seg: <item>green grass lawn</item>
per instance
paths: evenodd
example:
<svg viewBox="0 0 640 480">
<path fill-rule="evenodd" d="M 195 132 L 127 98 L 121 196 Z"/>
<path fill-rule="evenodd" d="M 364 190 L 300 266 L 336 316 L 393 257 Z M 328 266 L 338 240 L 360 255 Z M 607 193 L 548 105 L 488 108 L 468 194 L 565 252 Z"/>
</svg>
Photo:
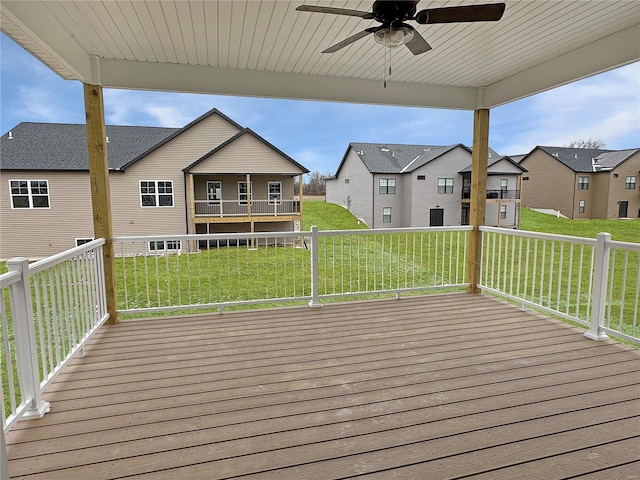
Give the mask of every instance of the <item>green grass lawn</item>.
<svg viewBox="0 0 640 480">
<path fill-rule="evenodd" d="M 558 218 L 554 216 L 541 213 L 527 208 L 522 208 L 520 229 L 523 230 L 568 235 L 591 238 L 595 238 L 598 233 L 605 232 L 612 234 L 612 240 L 639 243 L 640 243 L 640 219 L 624 220 L 619 220 L 615 219 L 607 220 L 596 219 L 592 220 L 573 220 L 565 218 Z"/>
<path fill-rule="evenodd" d="M 368 227 L 363 223 L 358 221 L 348 209 L 338 205 L 329 203 L 319 200 L 308 200 L 303 202 L 303 223 L 302 230 L 309 231 L 313 225 L 317 226 L 320 230 L 344 230 L 365 229 Z"/>
</svg>

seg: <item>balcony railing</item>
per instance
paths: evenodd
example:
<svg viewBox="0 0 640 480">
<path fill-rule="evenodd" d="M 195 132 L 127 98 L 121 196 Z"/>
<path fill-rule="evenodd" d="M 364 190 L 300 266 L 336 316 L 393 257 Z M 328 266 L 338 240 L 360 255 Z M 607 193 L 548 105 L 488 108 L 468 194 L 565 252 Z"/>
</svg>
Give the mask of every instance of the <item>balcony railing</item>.
<svg viewBox="0 0 640 480">
<path fill-rule="evenodd" d="M 511 200 L 520 199 L 520 190 L 511 190 L 491 189 L 486 191 L 486 199 L 509 199 Z M 471 199 L 471 193 L 470 188 L 463 188 L 461 199 Z"/>
<path fill-rule="evenodd" d="M 249 205 L 246 203 L 242 203 L 237 200 L 223 200 L 219 201 L 203 200 L 195 200 L 195 215 L 198 217 L 232 217 L 255 216 L 283 216 L 298 215 L 300 212 L 300 204 L 299 200 L 252 200 Z"/>
</svg>

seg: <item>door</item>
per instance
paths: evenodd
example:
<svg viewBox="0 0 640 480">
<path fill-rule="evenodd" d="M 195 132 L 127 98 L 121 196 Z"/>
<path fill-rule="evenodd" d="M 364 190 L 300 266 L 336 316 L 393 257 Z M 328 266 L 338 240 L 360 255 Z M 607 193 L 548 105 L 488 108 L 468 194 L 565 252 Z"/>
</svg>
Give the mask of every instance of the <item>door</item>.
<svg viewBox="0 0 640 480">
<path fill-rule="evenodd" d="M 469 225 L 470 219 L 470 205 L 466 204 L 461 205 L 461 225 Z"/>
<path fill-rule="evenodd" d="M 221 186 L 222 186 L 220 181 L 207 181 L 207 199 L 210 205 L 215 205 L 220 203 L 218 202 L 222 199 Z"/>
<path fill-rule="evenodd" d="M 628 201 L 620 201 L 619 203 L 619 207 L 618 218 L 626 218 L 628 214 Z"/>
<path fill-rule="evenodd" d="M 444 209 L 440 208 L 433 208 L 435 209 L 430 209 L 430 222 L 429 226 L 443 226 L 444 224 Z"/>
</svg>

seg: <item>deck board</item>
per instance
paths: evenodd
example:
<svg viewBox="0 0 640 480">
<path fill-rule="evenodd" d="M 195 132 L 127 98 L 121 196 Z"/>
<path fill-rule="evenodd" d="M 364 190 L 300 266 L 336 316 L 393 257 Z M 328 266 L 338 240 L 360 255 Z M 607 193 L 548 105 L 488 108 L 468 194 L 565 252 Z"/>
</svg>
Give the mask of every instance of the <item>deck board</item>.
<svg viewBox="0 0 640 480">
<path fill-rule="evenodd" d="M 44 397 L 52 403 L 52 411 L 39 420 L 18 422 L 7 438 L 11 478 L 54 480 L 132 478 L 174 479 L 253 478 L 299 479 L 382 478 L 570 478 L 626 478 L 640 473 L 640 352 L 612 341 L 594 342 L 585 338 L 579 329 L 483 295 L 447 294 L 327 305 L 322 308 L 297 307 L 126 322 L 102 327 L 85 350 L 85 357 L 74 359 L 47 389 Z"/>
</svg>

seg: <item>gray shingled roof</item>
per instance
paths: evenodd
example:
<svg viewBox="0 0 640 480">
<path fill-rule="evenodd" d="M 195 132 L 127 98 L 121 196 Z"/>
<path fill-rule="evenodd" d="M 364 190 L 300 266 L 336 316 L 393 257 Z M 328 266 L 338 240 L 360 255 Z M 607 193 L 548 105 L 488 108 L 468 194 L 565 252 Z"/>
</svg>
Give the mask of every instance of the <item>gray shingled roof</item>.
<svg viewBox="0 0 640 480">
<path fill-rule="evenodd" d="M 627 150 L 623 150 L 607 152 L 600 155 L 596 158 L 596 168 L 601 169 L 612 169 L 616 167 L 625 161 L 634 154 L 640 151 L 640 149 L 629 149 Z"/>
<path fill-rule="evenodd" d="M 599 171 L 603 169 L 613 169 L 623 162 L 640 149 L 633 149 L 616 151 L 612 150 L 544 146 L 543 146 L 539 146 L 533 150 L 539 149 L 551 156 L 575 172 L 590 172 Z M 531 154 L 528 154 L 526 158 Z"/>
<path fill-rule="evenodd" d="M 85 124 L 57 124 L 22 122 L 0 138 L 0 170 L 27 170 L 88 171 L 86 128 Z M 115 126 L 107 125 L 106 134 L 109 141 L 107 145 L 109 164 L 109 169 L 118 170 L 179 130 L 174 128 L 130 126 Z M 13 138 L 9 139 L 9 132 Z"/>
<path fill-rule="evenodd" d="M 458 147 L 463 148 L 471 152 L 469 148 L 461 144 L 446 146 L 422 145 L 390 144 L 364 143 L 351 142 L 350 146 L 358 155 L 368 170 L 372 173 L 385 173 L 394 174 L 412 172 L 429 162 Z M 490 157 L 500 157 L 497 153 L 490 149 Z"/>
<path fill-rule="evenodd" d="M 487 167 L 490 168 L 497 163 L 504 160 L 512 164 L 523 172 L 528 172 L 525 168 L 520 165 L 509 156 L 495 157 L 491 156 L 488 160 Z M 472 170 L 472 164 L 459 171 L 459 173 L 470 173 Z M 502 174 L 509 173 L 511 172 L 487 172 L 490 174 Z"/>
</svg>

